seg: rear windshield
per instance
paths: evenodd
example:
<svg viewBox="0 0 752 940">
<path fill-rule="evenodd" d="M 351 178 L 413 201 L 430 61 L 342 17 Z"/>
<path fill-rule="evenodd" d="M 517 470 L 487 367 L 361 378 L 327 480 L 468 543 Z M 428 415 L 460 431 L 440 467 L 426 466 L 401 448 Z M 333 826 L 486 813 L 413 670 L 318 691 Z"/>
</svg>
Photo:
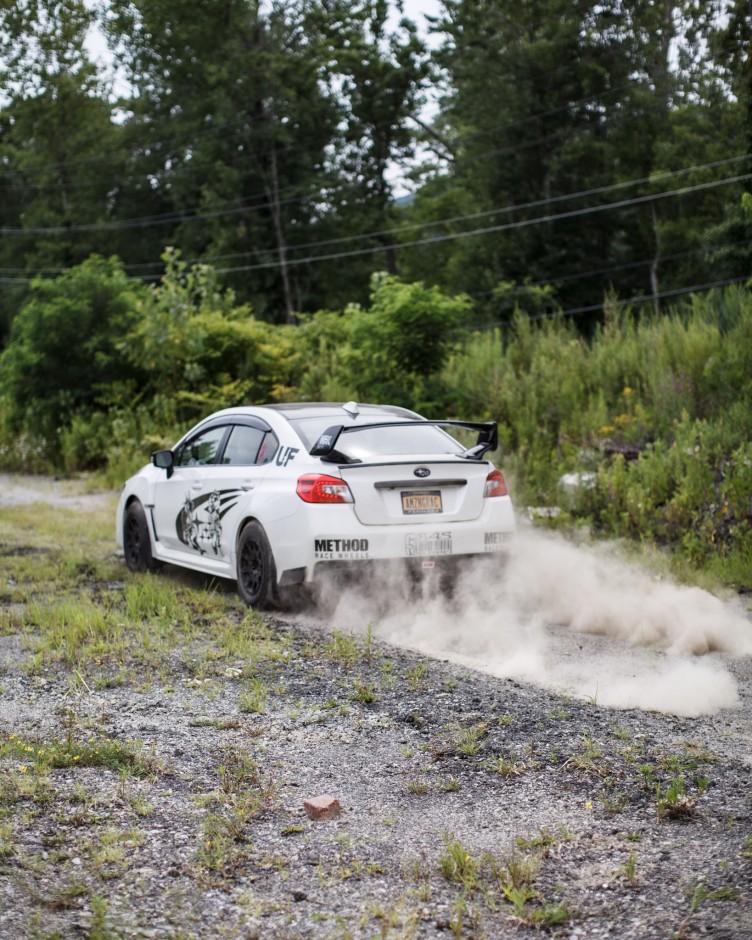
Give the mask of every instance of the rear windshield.
<svg viewBox="0 0 752 940">
<path fill-rule="evenodd" d="M 347 428 L 339 437 L 336 447 L 337 451 L 348 457 L 359 459 L 390 455 L 431 454 L 458 454 L 464 452 L 464 447 L 442 429 L 431 425 L 415 425 L 391 427 L 387 426 L 347 432 Z M 336 423 L 330 417 L 322 418 L 292 419 L 291 423 L 309 450 L 313 447 L 321 434 Z"/>
</svg>

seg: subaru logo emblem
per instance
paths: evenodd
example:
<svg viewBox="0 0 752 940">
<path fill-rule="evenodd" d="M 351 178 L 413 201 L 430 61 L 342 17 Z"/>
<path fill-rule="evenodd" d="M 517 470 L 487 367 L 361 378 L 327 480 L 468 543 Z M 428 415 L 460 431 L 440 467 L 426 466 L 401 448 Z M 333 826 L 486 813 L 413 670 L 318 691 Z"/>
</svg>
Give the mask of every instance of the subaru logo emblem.
<svg viewBox="0 0 752 940">
<path fill-rule="evenodd" d="M 414 476 L 421 478 L 425 478 L 429 476 L 431 471 L 425 467 L 419 467 L 414 470 Z"/>
</svg>

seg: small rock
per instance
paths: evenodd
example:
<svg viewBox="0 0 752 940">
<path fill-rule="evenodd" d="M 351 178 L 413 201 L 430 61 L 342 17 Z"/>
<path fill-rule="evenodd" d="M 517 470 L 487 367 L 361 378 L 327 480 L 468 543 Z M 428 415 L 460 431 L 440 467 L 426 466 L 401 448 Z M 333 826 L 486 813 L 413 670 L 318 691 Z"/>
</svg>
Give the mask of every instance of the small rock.
<svg viewBox="0 0 752 940">
<path fill-rule="evenodd" d="M 340 815 L 341 809 L 339 801 L 327 793 L 304 801 L 303 806 L 309 818 L 313 820 L 327 820 L 336 818 Z"/>
</svg>

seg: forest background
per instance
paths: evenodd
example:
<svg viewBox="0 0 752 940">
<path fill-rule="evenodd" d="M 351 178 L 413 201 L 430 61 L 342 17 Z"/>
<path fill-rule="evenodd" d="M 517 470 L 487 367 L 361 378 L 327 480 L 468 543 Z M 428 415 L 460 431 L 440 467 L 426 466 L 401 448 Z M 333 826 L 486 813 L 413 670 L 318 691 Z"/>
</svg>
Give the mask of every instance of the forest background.
<svg viewBox="0 0 752 940">
<path fill-rule="evenodd" d="M 700 567 L 741 590 L 752 587 L 752 203 L 752 4 L 746 0 L 443 0 L 419 27 L 386 0 L 194 0 L 0 0 L 0 466 L 14 471 L 97 469 L 114 485 L 209 410 L 246 402 L 350 398 L 405 404 L 433 417 L 493 418 L 500 422 L 503 458 L 517 504 L 560 508 L 546 519 L 673 550 L 676 564 Z M 106 38 L 117 77 L 87 52 L 92 29 Z M 560 489 L 563 473 L 580 482 L 572 495 Z"/>
</svg>

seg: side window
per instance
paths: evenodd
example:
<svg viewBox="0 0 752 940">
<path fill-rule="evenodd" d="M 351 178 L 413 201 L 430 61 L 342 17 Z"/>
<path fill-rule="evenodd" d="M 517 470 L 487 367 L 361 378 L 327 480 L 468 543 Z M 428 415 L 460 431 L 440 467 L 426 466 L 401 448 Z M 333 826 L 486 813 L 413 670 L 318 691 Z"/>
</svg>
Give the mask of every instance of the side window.
<svg viewBox="0 0 752 940">
<path fill-rule="evenodd" d="M 214 427 L 198 435 L 184 445 L 177 456 L 176 467 L 189 467 L 204 466 L 213 463 L 219 446 L 226 431 L 226 427 Z"/>
<path fill-rule="evenodd" d="M 257 456 L 265 434 L 264 430 L 244 425 L 234 425 L 229 440 L 225 448 L 221 463 L 225 465 L 252 465 L 257 463 Z"/>
<path fill-rule="evenodd" d="M 270 463 L 276 455 L 279 443 L 273 432 L 268 431 L 265 435 L 258 454 L 257 463 L 262 464 Z"/>
</svg>

